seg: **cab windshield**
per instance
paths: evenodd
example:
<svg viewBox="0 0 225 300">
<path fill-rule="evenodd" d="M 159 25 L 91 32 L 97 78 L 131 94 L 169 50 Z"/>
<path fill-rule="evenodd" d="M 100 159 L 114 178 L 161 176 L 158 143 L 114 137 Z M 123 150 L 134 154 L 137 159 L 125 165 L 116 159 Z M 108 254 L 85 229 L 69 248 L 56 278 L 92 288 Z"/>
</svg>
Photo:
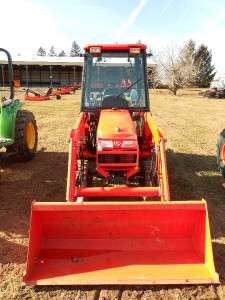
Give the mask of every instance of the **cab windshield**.
<svg viewBox="0 0 225 300">
<path fill-rule="evenodd" d="M 146 92 L 145 87 L 145 75 L 144 55 L 141 53 L 135 56 L 131 56 L 127 53 L 103 52 L 100 57 L 93 56 L 89 53 L 85 55 L 85 59 L 83 97 L 83 108 L 115 108 L 147 108 Z"/>
</svg>

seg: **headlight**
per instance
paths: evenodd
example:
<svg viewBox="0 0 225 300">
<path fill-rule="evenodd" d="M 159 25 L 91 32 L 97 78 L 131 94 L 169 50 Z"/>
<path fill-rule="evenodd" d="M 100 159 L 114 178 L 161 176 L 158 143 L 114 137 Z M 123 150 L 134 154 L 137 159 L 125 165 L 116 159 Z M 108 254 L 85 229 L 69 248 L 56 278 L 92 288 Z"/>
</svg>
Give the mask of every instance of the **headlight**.
<svg viewBox="0 0 225 300">
<path fill-rule="evenodd" d="M 122 148 L 136 148 L 137 146 L 136 141 L 134 140 L 124 140 L 122 143 Z"/>
<path fill-rule="evenodd" d="M 112 140 L 99 140 L 98 143 L 98 150 L 106 149 L 110 149 L 113 148 L 113 144 Z"/>
</svg>

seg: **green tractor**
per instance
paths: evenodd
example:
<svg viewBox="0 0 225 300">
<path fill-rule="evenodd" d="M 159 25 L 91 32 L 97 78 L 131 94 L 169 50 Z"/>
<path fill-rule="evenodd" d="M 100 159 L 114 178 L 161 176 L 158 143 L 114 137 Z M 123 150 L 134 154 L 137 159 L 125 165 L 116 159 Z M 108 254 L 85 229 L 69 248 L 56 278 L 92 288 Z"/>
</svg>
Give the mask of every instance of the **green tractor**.
<svg viewBox="0 0 225 300">
<path fill-rule="evenodd" d="M 0 148 L 5 147 L 8 154 L 12 154 L 15 159 L 19 161 L 27 161 L 32 159 L 35 155 L 37 147 L 38 135 L 36 121 L 33 113 L 27 110 L 22 110 L 22 101 L 14 99 L 13 75 L 12 59 L 10 53 L 6 50 L 0 47 L 0 52 L 4 52 L 7 56 L 8 60 L 8 75 L 10 90 L 10 97 L 0 96 Z"/>
<path fill-rule="evenodd" d="M 217 161 L 217 165 L 220 172 L 223 176 L 225 179 L 225 129 L 223 129 L 220 134 L 217 141 L 217 149 L 216 153 Z M 225 185 L 224 186 L 225 188 Z"/>
</svg>

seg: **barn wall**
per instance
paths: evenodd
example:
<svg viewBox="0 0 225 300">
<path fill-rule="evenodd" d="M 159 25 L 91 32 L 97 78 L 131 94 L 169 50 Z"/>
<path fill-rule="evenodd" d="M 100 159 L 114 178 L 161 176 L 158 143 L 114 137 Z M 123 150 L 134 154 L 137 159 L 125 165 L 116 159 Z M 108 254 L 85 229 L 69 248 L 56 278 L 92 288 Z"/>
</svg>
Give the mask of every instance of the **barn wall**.
<svg viewBox="0 0 225 300">
<path fill-rule="evenodd" d="M 14 75 L 14 79 L 20 80 L 22 86 L 50 86 L 52 80 L 52 86 L 57 86 L 73 84 L 75 80 L 77 82 L 81 82 L 82 78 L 82 66 L 75 66 L 75 73 L 74 70 L 74 66 L 49 66 L 51 65 L 45 66 L 31 65 L 27 66 L 23 65 L 13 65 Z M 7 65 L 4 65 L 4 74 L 2 74 L 2 68 L 0 64 L 0 86 L 8 86 L 8 70 Z M 52 76 L 52 78 L 49 77 Z"/>
</svg>

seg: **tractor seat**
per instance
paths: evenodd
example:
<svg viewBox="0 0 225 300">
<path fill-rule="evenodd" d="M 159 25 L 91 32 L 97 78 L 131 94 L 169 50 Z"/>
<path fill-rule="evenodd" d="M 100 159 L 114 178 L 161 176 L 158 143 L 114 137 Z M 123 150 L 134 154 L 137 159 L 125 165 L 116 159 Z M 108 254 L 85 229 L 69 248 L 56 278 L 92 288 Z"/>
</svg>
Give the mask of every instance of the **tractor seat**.
<svg viewBox="0 0 225 300">
<path fill-rule="evenodd" d="M 120 89 L 112 87 L 108 88 L 107 87 L 104 91 L 104 96 L 114 96 L 119 94 L 120 93 Z"/>
<path fill-rule="evenodd" d="M 2 101 L 2 106 L 4 107 L 10 105 L 12 103 L 12 99 L 3 98 Z"/>
<path fill-rule="evenodd" d="M 102 107 L 105 108 L 128 108 L 128 102 L 124 99 L 120 97 L 112 96 L 105 96 L 103 99 L 102 103 Z"/>
</svg>

